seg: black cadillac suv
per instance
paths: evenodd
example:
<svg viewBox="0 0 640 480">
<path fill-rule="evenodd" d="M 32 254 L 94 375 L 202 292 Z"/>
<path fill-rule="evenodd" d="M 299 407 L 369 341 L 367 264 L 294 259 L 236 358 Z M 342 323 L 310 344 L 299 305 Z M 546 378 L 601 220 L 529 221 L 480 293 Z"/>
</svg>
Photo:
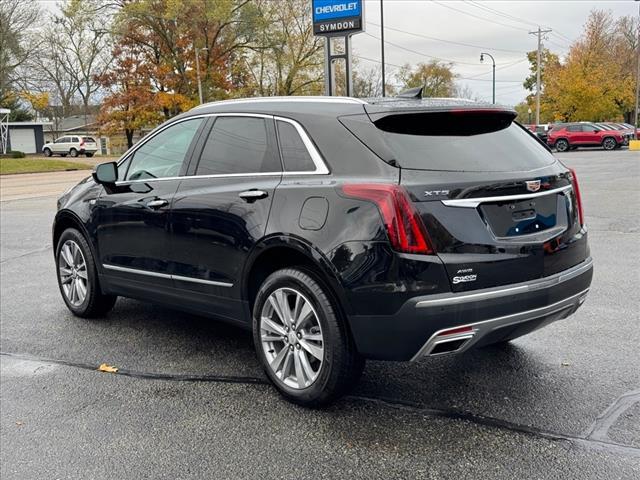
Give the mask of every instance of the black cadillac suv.
<svg viewBox="0 0 640 480">
<path fill-rule="evenodd" d="M 592 279 L 592 266 L 576 173 L 562 165 L 535 136 L 514 121 L 516 113 L 510 109 L 456 100 L 394 98 L 367 101 L 335 97 L 291 97 L 226 101 L 199 106 L 159 126 L 116 162 L 99 165 L 93 174 L 60 197 L 52 233 L 59 284 L 65 304 L 80 317 L 102 316 L 114 306 L 117 296 L 136 298 L 227 321 L 252 330 L 257 354 L 270 380 L 290 401 L 318 406 L 337 397 L 356 381 L 367 359 L 411 361 L 510 340 L 572 314 L 584 301 Z"/>
</svg>

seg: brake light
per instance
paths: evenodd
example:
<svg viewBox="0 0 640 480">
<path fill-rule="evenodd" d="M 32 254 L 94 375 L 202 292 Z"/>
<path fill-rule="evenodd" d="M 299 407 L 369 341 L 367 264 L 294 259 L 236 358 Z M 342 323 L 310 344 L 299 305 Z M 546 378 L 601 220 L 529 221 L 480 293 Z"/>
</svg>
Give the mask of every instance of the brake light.
<svg viewBox="0 0 640 480">
<path fill-rule="evenodd" d="M 434 250 L 425 227 L 419 215 L 413 206 L 405 190 L 398 185 L 388 184 L 347 184 L 342 187 L 343 192 L 350 197 L 370 201 L 376 204 L 381 215 L 392 247 L 397 251 L 406 253 L 427 254 L 433 254 Z"/>
<path fill-rule="evenodd" d="M 584 215 L 583 211 L 581 195 L 578 182 L 577 176 L 575 170 L 569 167 L 571 174 L 571 180 L 573 189 L 576 199 L 580 225 L 584 226 L 585 222 L 584 221 Z"/>
</svg>

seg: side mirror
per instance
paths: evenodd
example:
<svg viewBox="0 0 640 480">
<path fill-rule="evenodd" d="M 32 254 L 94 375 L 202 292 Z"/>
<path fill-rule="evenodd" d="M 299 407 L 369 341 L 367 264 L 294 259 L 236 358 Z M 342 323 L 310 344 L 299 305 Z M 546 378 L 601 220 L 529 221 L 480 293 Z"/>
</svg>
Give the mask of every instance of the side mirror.
<svg viewBox="0 0 640 480">
<path fill-rule="evenodd" d="M 113 185 L 117 180 L 117 162 L 110 162 L 97 165 L 92 175 L 95 181 L 100 184 L 105 185 Z"/>
<path fill-rule="evenodd" d="M 598 133 L 599 131 L 600 130 L 595 130 L 594 128 L 593 133 Z"/>
</svg>

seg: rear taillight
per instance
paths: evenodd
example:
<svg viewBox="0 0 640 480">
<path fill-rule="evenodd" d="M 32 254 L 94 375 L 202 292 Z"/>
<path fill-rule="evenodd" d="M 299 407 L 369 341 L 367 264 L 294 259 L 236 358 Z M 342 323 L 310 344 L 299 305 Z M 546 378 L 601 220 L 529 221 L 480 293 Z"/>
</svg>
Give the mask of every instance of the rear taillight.
<svg viewBox="0 0 640 480">
<path fill-rule="evenodd" d="M 577 176 L 575 170 L 569 167 L 571 174 L 571 179 L 572 185 L 576 199 L 579 219 L 580 225 L 584 226 L 585 222 L 584 221 L 584 216 L 581 195 L 578 182 Z"/>
<path fill-rule="evenodd" d="M 388 184 L 347 184 L 342 187 L 344 194 L 350 197 L 370 201 L 376 204 L 382 217 L 392 247 L 397 251 L 406 253 L 427 254 L 434 253 L 433 247 L 421 218 L 413 206 L 405 190 L 398 185 Z"/>
</svg>

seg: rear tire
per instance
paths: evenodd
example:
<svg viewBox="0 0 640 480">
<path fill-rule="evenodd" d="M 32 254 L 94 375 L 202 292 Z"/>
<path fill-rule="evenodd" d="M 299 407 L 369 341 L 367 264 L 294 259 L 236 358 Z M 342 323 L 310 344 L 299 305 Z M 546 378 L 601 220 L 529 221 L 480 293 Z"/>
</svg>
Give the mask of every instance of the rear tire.
<svg viewBox="0 0 640 480">
<path fill-rule="evenodd" d="M 558 139 L 555 144 L 556 151 L 561 152 L 566 152 L 569 148 L 570 147 L 569 142 L 565 139 Z"/>
<path fill-rule="evenodd" d="M 52 152 L 49 148 L 45 148 L 43 151 L 43 153 L 46 157 L 50 157 L 52 156 Z"/>
<path fill-rule="evenodd" d="M 89 158 L 93 157 L 94 154 L 92 153 L 85 153 L 85 155 L 88 159 Z"/>
<path fill-rule="evenodd" d="M 605 150 L 609 151 L 614 150 L 617 146 L 618 145 L 615 139 L 611 137 L 605 137 L 607 138 L 603 139 L 602 146 Z"/>
<path fill-rule="evenodd" d="M 112 309 L 118 296 L 103 294 L 100 287 L 94 259 L 90 247 L 81 232 L 73 228 L 68 228 L 61 235 L 56 246 L 56 267 L 59 288 L 66 305 L 74 315 L 84 318 L 89 318 L 102 316 Z"/>
<path fill-rule="evenodd" d="M 71 148 L 69 152 L 70 156 L 75 158 L 76 157 L 78 156 L 78 152 L 75 148 Z"/>
<path fill-rule="evenodd" d="M 365 361 L 357 352 L 349 331 L 339 312 L 330 299 L 329 291 L 312 271 L 298 268 L 288 268 L 274 272 L 262 284 L 257 295 L 253 311 L 253 335 L 256 352 L 268 377 L 280 393 L 290 401 L 308 407 L 316 407 L 327 404 L 345 393 L 358 379 L 364 367 Z"/>
</svg>

